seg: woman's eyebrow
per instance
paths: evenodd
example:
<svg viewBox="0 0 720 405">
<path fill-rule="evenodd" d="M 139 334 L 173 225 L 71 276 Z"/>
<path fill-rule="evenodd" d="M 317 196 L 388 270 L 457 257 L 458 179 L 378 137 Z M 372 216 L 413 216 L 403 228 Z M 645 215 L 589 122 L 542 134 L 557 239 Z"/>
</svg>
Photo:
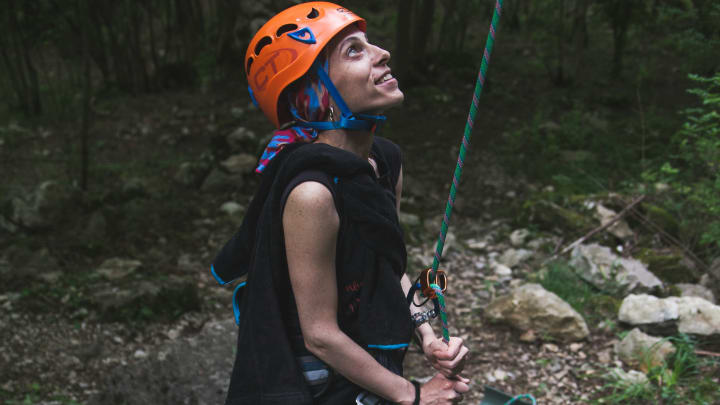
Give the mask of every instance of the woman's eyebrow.
<svg viewBox="0 0 720 405">
<path fill-rule="evenodd" d="M 363 40 L 368 43 L 368 38 L 365 32 L 361 32 L 345 38 L 343 42 L 354 41 L 362 42 Z"/>
</svg>

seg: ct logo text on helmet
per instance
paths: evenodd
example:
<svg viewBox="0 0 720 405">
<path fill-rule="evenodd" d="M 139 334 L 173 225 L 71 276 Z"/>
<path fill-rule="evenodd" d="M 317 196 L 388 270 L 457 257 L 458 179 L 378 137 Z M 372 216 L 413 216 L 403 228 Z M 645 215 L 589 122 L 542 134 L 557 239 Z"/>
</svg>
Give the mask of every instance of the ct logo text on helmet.
<svg viewBox="0 0 720 405">
<path fill-rule="evenodd" d="M 256 72 L 253 77 L 256 92 L 263 92 L 271 76 L 277 74 L 278 70 L 276 62 L 276 59 L 281 59 L 278 61 L 281 66 L 286 66 L 288 65 L 297 59 L 298 53 L 295 49 L 289 48 L 282 48 L 274 51 L 270 54 L 269 58 Z M 268 67 L 272 68 L 272 73 L 266 71 Z"/>
</svg>

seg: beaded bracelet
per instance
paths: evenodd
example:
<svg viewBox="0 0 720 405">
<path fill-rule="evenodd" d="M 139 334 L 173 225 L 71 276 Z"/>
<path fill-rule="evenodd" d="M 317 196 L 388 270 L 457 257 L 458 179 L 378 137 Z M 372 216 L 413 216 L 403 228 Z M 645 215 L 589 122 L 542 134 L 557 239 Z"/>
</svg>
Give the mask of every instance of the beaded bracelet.
<svg viewBox="0 0 720 405">
<path fill-rule="evenodd" d="M 412 314 L 412 318 L 416 328 L 428 321 L 437 317 L 437 314 L 434 309 L 424 312 L 420 312 Z"/>
</svg>

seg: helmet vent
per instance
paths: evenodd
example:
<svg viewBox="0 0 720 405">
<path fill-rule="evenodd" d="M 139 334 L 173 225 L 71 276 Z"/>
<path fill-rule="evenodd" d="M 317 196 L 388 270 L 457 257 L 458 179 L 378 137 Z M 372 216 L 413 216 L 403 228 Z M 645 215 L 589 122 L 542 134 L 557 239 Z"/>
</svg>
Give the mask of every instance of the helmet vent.
<svg viewBox="0 0 720 405">
<path fill-rule="evenodd" d="M 255 55 L 259 55 L 261 50 L 266 46 L 270 45 L 272 43 L 272 39 L 269 36 L 265 36 L 259 40 L 255 47 Z"/>
<path fill-rule="evenodd" d="M 319 16 L 319 12 L 314 8 L 313 7 L 311 11 L 307 16 L 307 18 L 312 19 L 316 18 Z"/>
<path fill-rule="evenodd" d="M 295 24 L 285 24 L 278 28 L 277 33 L 276 31 L 276 36 L 279 37 L 288 32 L 297 30 L 299 27 Z"/>
<path fill-rule="evenodd" d="M 253 62 L 253 58 L 251 57 L 250 57 L 247 62 L 246 69 L 247 74 L 249 74 L 250 70 L 250 68 Z"/>
</svg>

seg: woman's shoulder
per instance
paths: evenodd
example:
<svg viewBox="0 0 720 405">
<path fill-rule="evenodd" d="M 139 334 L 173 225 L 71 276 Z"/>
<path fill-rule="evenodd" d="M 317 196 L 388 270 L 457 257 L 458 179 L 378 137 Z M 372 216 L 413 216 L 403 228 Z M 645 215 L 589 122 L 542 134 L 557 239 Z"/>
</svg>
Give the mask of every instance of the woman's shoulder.
<svg viewBox="0 0 720 405">
<path fill-rule="evenodd" d="M 334 199 L 332 194 L 327 186 L 319 182 L 313 181 L 305 181 L 294 187 L 289 193 L 283 209 L 283 225 L 293 227 L 302 227 L 311 230 L 317 230 L 321 229 L 337 231 L 340 222 Z"/>
<path fill-rule="evenodd" d="M 320 170 L 309 169 L 300 172 L 288 183 L 283 191 L 281 202 L 283 209 L 287 203 L 292 192 L 294 198 L 298 195 L 302 196 L 303 201 L 315 198 L 324 198 L 333 203 L 336 197 L 334 186 L 333 188 L 334 181 L 328 173 Z"/>
</svg>

